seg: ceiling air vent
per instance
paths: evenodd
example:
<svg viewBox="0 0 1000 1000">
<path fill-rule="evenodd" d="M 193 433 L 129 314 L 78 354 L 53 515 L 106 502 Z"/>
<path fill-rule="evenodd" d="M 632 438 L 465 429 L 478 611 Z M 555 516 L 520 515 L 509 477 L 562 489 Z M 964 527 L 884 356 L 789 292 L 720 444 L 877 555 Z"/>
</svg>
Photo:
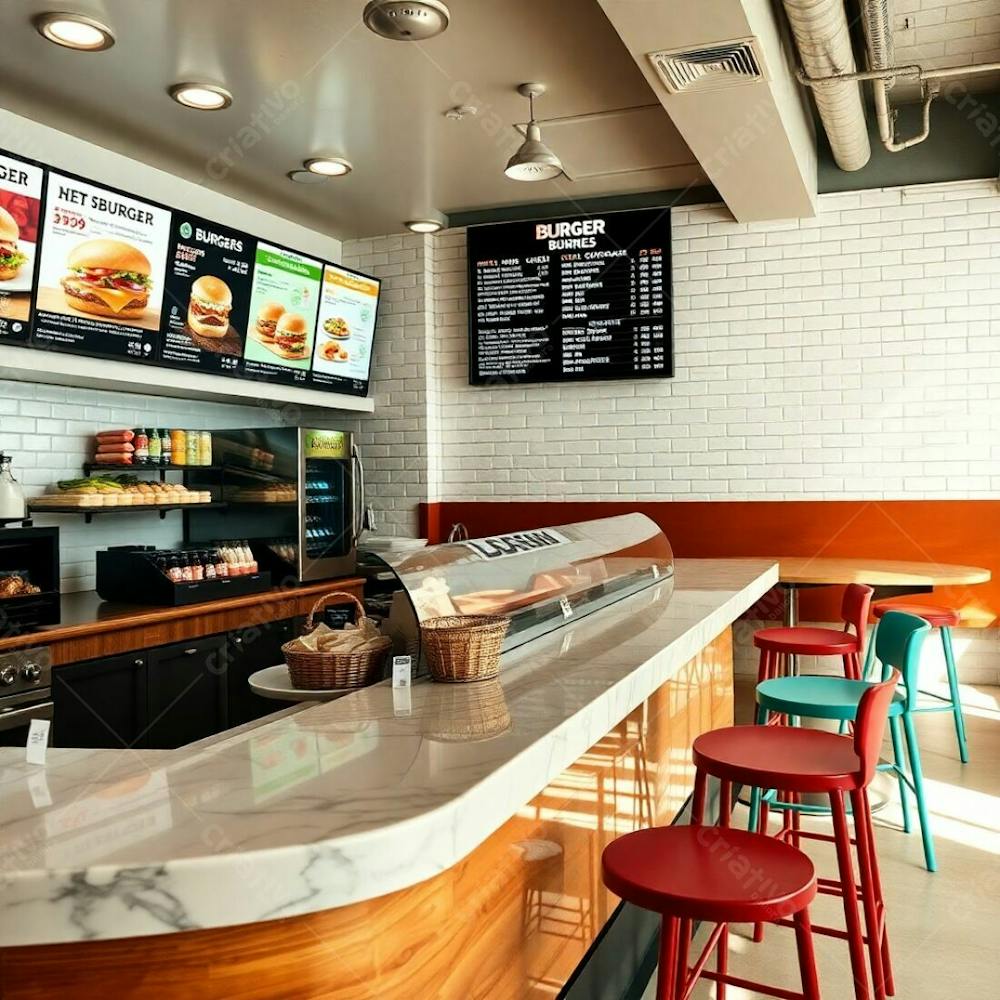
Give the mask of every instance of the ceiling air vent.
<svg viewBox="0 0 1000 1000">
<path fill-rule="evenodd" d="M 668 90 L 676 94 L 709 91 L 766 79 L 762 61 L 752 37 L 695 49 L 669 50 L 648 53 L 648 58 Z"/>
</svg>

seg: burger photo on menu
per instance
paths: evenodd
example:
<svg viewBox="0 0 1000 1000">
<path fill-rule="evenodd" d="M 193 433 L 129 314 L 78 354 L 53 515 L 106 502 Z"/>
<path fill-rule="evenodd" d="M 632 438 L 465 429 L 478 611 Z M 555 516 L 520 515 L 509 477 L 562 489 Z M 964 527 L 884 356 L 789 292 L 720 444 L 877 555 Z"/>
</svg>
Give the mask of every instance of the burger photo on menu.
<svg viewBox="0 0 1000 1000">
<path fill-rule="evenodd" d="M 305 358 L 307 353 L 308 332 L 305 319 L 301 314 L 284 312 L 277 321 L 274 339 L 274 349 L 283 357 L 289 360 L 299 360 Z"/>
<path fill-rule="evenodd" d="M 19 247 L 20 228 L 13 216 L 5 209 L 0 206 L 0 281 L 8 282 L 17 277 L 28 259 Z"/>
<path fill-rule="evenodd" d="M 26 342 L 28 337 L 40 218 L 43 172 L 40 167 L 0 152 L 0 340 Z"/>
<path fill-rule="evenodd" d="M 169 210 L 122 192 L 50 170 L 47 174 L 32 339 L 33 345 L 111 359 L 156 361 L 172 218 Z"/>
<path fill-rule="evenodd" d="M 227 283 L 212 275 L 204 275 L 193 281 L 187 318 L 187 324 L 190 330 L 197 335 L 211 339 L 223 339 L 229 331 L 229 317 L 232 307 L 232 293 Z"/>
<path fill-rule="evenodd" d="M 100 239 L 83 242 L 72 249 L 67 258 L 68 274 L 60 281 L 67 305 L 78 311 L 119 320 L 136 320 L 141 318 L 148 306 L 152 282 L 150 261 L 142 251 L 132 245 L 118 240 Z"/>
<path fill-rule="evenodd" d="M 261 342 L 270 344 L 274 342 L 278 321 L 285 311 L 284 306 L 276 302 L 265 302 L 258 311 L 255 328 L 257 337 Z"/>
</svg>

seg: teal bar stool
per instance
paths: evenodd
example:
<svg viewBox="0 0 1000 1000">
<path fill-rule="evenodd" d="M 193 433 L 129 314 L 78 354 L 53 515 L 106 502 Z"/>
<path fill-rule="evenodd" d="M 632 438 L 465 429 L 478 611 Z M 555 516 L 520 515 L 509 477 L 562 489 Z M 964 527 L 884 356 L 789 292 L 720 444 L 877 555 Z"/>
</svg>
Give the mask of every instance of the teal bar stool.
<svg viewBox="0 0 1000 1000">
<path fill-rule="evenodd" d="M 960 624 L 960 614 L 956 609 L 942 606 L 926 606 L 915 603 L 891 604 L 880 602 L 871 606 L 876 620 L 875 634 L 877 634 L 878 622 L 888 613 L 894 611 L 906 613 L 922 618 L 940 632 L 950 696 L 946 697 L 935 692 L 920 689 L 919 694 L 934 699 L 936 703 L 920 705 L 912 710 L 916 713 L 951 712 L 953 716 L 960 759 L 963 764 L 969 761 L 967 738 L 956 665 L 952 643 L 951 628 Z M 876 656 L 874 636 L 868 645 L 863 675 L 866 679 L 870 677 Z"/>
<path fill-rule="evenodd" d="M 901 672 L 903 689 L 896 692 L 888 712 L 894 761 L 879 765 L 879 770 L 894 772 L 899 785 L 904 831 L 911 832 L 906 792 L 911 790 L 916 800 L 927 870 L 936 871 L 937 865 L 926 800 L 921 762 L 914 719 L 921 647 L 932 626 L 921 618 L 897 611 L 884 613 L 876 635 L 876 656 L 883 666 L 883 680 L 889 678 L 894 667 Z M 756 686 L 757 724 L 766 724 L 769 714 L 832 720 L 846 723 L 854 721 L 862 696 L 873 684 L 868 681 L 829 676 L 802 675 L 767 680 Z M 750 829 L 757 829 L 761 797 L 759 788 L 751 792 Z M 773 802 L 776 808 L 804 812 L 817 812 L 818 808 L 794 803 Z M 903 750 L 904 733 L 909 767 L 904 763 Z"/>
</svg>

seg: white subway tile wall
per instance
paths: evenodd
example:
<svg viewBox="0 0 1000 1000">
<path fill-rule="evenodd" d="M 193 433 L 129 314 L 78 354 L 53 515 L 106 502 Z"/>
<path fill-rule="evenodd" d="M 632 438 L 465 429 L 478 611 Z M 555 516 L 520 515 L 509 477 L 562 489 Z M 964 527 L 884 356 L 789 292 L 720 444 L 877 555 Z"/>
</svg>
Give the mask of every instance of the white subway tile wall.
<svg viewBox="0 0 1000 1000">
<path fill-rule="evenodd" d="M 1000 320 L 1000 201 L 995 182 L 970 182 L 939 189 L 918 187 L 821 196 L 817 219 L 740 225 L 719 205 L 673 209 L 673 246 L 676 378 L 664 381 L 483 388 L 468 386 L 464 232 L 451 230 L 438 237 L 434 264 L 438 293 L 436 382 L 441 401 L 441 495 L 450 500 L 527 499 L 677 499 L 681 500 L 986 498 L 1000 494 L 1000 346 L 992 332 Z"/>
<path fill-rule="evenodd" d="M 348 425 L 331 411 L 297 411 L 265 405 L 257 407 L 44 385 L 17 381 L 0 381 L 0 450 L 13 455 L 15 474 L 29 497 L 41 493 L 58 480 L 82 477 L 82 464 L 93 452 L 93 433 L 99 429 L 147 427 L 174 427 L 214 429 L 276 426 L 285 423 L 302 423 L 333 427 Z M 110 545 L 128 543 L 170 546 L 181 543 L 182 515 L 176 511 L 161 521 L 157 513 L 96 515 L 89 526 L 81 516 L 35 516 L 36 525 L 58 525 L 60 532 L 62 591 L 69 593 L 95 588 L 95 552 Z"/>
</svg>

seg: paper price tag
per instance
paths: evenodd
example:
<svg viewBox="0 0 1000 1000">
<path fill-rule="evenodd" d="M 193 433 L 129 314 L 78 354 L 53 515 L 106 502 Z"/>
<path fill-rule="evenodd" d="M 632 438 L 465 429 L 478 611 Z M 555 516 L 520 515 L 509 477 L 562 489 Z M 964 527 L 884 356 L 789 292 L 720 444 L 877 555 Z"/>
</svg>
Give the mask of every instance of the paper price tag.
<svg viewBox="0 0 1000 1000">
<path fill-rule="evenodd" d="M 567 597 L 564 596 L 560 598 L 560 605 L 564 618 L 568 619 L 572 617 L 574 613 L 573 607 Z"/>
<path fill-rule="evenodd" d="M 393 657 L 392 682 L 393 689 L 402 688 L 409 688 L 411 683 L 411 671 L 412 659 L 409 655 Z"/>
<path fill-rule="evenodd" d="M 31 719 L 26 747 L 26 759 L 29 764 L 44 765 L 46 761 L 46 753 L 48 745 L 51 721 L 42 719 Z"/>
</svg>

